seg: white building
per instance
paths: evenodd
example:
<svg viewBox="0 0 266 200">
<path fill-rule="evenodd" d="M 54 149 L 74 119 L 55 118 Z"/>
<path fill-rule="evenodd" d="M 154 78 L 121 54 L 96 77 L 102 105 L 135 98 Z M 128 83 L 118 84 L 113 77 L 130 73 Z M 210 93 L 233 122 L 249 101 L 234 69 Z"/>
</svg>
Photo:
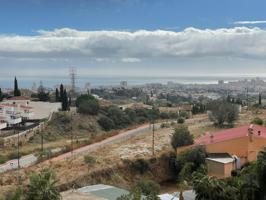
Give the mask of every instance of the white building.
<svg viewBox="0 0 266 200">
<path fill-rule="evenodd" d="M 120 87 L 124 89 L 127 89 L 128 85 L 127 81 L 121 81 L 120 83 Z"/>
</svg>

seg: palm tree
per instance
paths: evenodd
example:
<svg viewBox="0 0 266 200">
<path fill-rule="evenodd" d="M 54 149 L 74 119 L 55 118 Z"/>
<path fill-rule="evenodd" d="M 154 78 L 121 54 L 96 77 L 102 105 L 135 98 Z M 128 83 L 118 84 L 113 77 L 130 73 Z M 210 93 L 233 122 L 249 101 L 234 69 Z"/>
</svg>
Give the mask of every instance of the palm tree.
<svg viewBox="0 0 266 200">
<path fill-rule="evenodd" d="M 241 199 L 244 200 L 254 200 L 259 199 L 259 194 L 260 188 L 257 179 L 256 174 L 250 173 L 252 174 L 247 174 L 244 178 L 244 180 L 241 186 L 240 185 L 240 189 Z"/>
<path fill-rule="evenodd" d="M 38 174 L 32 175 L 30 178 L 30 182 L 27 193 L 27 199 L 30 200 L 48 200 L 46 199 L 60 200 L 61 198 L 61 196 L 59 192 L 56 188 L 55 185 L 57 181 L 56 180 L 55 174 L 52 170 L 48 169 L 44 169 Z"/>
</svg>

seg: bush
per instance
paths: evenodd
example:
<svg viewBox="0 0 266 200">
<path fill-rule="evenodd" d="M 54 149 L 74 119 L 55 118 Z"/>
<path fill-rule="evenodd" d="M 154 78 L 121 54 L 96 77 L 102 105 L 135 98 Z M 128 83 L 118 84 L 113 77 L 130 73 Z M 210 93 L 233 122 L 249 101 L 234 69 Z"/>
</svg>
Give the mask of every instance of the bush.
<svg viewBox="0 0 266 200">
<path fill-rule="evenodd" d="M 188 119 L 189 118 L 189 114 L 185 111 L 181 111 L 179 114 L 180 119 L 181 118 Z"/>
<path fill-rule="evenodd" d="M 191 135 L 189 131 L 187 126 L 181 125 L 179 125 L 176 129 L 175 127 L 175 132 L 172 134 L 171 143 L 172 146 L 175 150 L 178 146 L 179 147 L 190 145 L 194 143 L 193 135 Z"/>
<path fill-rule="evenodd" d="M 190 181 L 192 173 L 196 171 L 203 171 L 200 173 L 206 174 L 207 172 L 206 168 L 204 167 L 205 165 L 205 160 L 207 156 L 206 149 L 202 147 L 194 147 L 196 148 L 189 149 L 182 152 L 177 155 L 176 160 L 174 164 L 175 173 L 176 173 L 178 182 L 179 181 L 184 181 L 182 180 Z"/>
<path fill-rule="evenodd" d="M 100 108 L 100 107 L 99 103 L 97 99 L 91 95 L 82 95 L 78 97 L 76 101 L 76 105 L 78 109 L 78 112 L 84 114 L 97 115 Z"/>
<path fill-rule="evenodd" d="M 163 123 L 159 126 L 162 128 L 169 128 L 170 126 L 170 124 L 168 123 Z"/>
<path fill-rule="evenodd" d="M 260 118 L 257 117 L 255 118 L 251 121 L 252 124 L 263 125 L 263 120 Z"/>
<path fill-rule="evenodd" d="M 30 176 L 30 182 L 28 186 L 28 190 L 26 194 L 27 195 L 26 199 L 32 200 L 47 199 L 60 200 L 61 198 L 60 192 L 58 190 L 55 185 L 57 182 L 55 173 L 50 169 L 43 169 L 40 173 L 36 174 Z"/>
<path fill-rule="evenodd" d="M 185 119 L 181 117 L 179 119 L 178 117 L 177 123 L 179 124 L 183 124 L 185 121 Z"/>
<path fill-rule="evenodd" d="M 158 195 L 160 191 L 160 185 L 153 181 L 149 180 L 141 180 L 143 181 L 139 181 L 136 185 L 135 188 L 140 191 L 143 195 L 147 196 L 154 195 Z"/>
<path fill-rule="evenodd" d="M 108 108 L 107 113 L 108 113 L 107 116 L 114 122 L 115 128 L 123 128 L 127 126 L 131 123 L 130 119 L 122 110 L 115 106 L 112 106 Z"/>
<path fill-rule="evenodd" d="M 114 128 L 115 128 L 115 126 L 113 120 L 108 117 L 105 116 L 101 117 L 98 121 L 99 125 L 106 131 L 108 131 Z"/>
<path fill-rule="evenodd" d="M 141 174 L 143 174 L 150 169 L 150 165 L 149 164 L 146 160 L 142 159 L 138 159 L 134 161 L 129 162 L 131 163 L 130 164 L 131 169 L 132 169 L 140 173 Z"/>
<path fill-rule="evenodd" d="M 97 115 L 99 110 L 99 103 L 95 98 L 94 100 L 90 100 L 86 101 L 85 100 L 80 102 L 78 109 L 78 112 L 84 114 Z"/>
<path fill-rule="evenodd" d="M 164 112 L 162 112 L 161 114 L 160 112 L 160 117 L 163 119 L 169 119 L 170 118 L 168 113 Z"/>
<path fill-rule="evenodd" d="M 92 165 L 96 162 L 95 158 L 89 155 L 85 155 L 84 157 L 84 161 L 88 166 Z"/>
<path fill-rule="evenodd" d="M 8 160 L 6 156 L 2 155 L 0 155 L 0 164 L 2 164 L 6 162 Z"/>
</svg>

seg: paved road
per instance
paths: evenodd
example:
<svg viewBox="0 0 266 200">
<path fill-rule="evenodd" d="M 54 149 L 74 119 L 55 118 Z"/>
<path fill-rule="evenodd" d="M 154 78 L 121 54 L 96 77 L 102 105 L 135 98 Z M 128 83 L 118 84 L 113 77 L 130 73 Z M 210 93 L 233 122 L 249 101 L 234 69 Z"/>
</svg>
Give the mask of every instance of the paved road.
<svg viewBox="0 0 266 200">
<path fill-rule="evenodd" d="M 134 129 L 122 132 L 117 135 L 108 138 L 102 141 L 82 147 L 74 150 L 73 153 L 73 156 L 78 156 L 86 154 L 90 152 L 92 152 L 101 148 L 108 144 L 116 143 L 117 142 L 121 142 L 130 139 L 130 138 L 144 134 L 151 130 L 150 128 L 151 128 L 149 124 L 146 124 Z M 34 164 L 37 160 L 37 157 L 32 154 L 20 158 L 20 163 L 21 167 L 27 167 Z M 17 168 L 17 159 L 9 161 L 8 162 L 2 165 L 0 165 L 0 173 Z M 70 158 L 72 157 L 72 153 L 70 152 L 69 152 L 50 159 L 50 161 L 56 161 Z M 197 122 L 199 120 L 197 119 L 190 119 L 185 122 L 189 124 Z M 161 123 L 157 123 L 156 125 L 155 123 L 155 129 L 161 128 L 160 127 Z M 47 159 L 46 163 L 50 162 Z"/>
<path fill-rule="evenodd" d="M 130 138 L 144 134 L 151 130 L 150 127 L 150 125 L 143 125 L 135 129 L 122 132 L 117 135 L 110 137 L 102 141 L 85 146 L 77 149 L 73 151 L 73 154 L 71 152 L 66 153 L 50 159 L 50 161 L 55 161 L 71 158 L 72 156 L 72 154 L 74 157 L 86 154 L 89 152 L 91 152 L 103 147 L 108 144 L 110 144 L 120 142 L 130 139 Z M 157 123 L 159 124 L 155 124 L 155 129 L 161 128 L 160 127 L 161 123 Z M 49 161 L 45 161 L 48 162 L 50 162 Z"/>
<path fill-rule="evenodd" d="M 106 139 L 97 143 L 92 144 L 73 150 L 73 155 L 76 156 L 86 154 L 86 153 L 94 151 L 108 144 L 124 141 L 136 136 L 146 133 L 151 130 L 149 125 L 144 125 L 134 129 L 119 133 L 119 134 Z M 31 154 L 20 158 L 20 167 L 27 167 L 32 165 L 37 161 L 37 157 L 35 155 Z M 0 165 L 0 173 L 2 173 L 13 169 L 17 169 L 18 165 L 18 161 L 19 160 L 15 159 L 9 161 L 4 164 Z M 69 152 L 56 157 L 49 160 L 54 161 L 61 160 L 71 158 L 72 154 L 71 152 Z M 160 126 L 160 124 L 155 124 L 155 129 L 158 129 Z"/>
<path fill-rule="evenodd" d="M 27 167 L 33 164 L 37 161 L 37 157 L 32 154 L 29 155 L 21 157 L 19 161 L 20 161 L 20 167 Z M 0 166 L 0 173 L 2 173 L 13 169 L 17 169 L 18 167 L 18 159 L 13 159 L 15 160 L 11 160 L 1 165 Z"/>
</svg>

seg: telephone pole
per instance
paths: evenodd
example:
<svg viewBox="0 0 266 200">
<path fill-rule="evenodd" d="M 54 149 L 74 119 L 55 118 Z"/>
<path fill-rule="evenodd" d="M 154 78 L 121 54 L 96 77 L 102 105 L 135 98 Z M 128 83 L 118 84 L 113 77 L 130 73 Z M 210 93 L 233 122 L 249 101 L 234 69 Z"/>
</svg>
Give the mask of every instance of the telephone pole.
<svg viewBox="0 0 266 200">
<path fill-rule="evenodd" d="M 152 132 L 152 154 L 154 157 L 155 153 L 155 137 L 154 133 L 155 133 L 154 121 L 153 119 Z"/>
<path fill-rule="evenodd" d="M 17 169 L 17 179 L 19 185 L 20 183 L 19 171 L 20 169 L 20 147 L 19 134 L 19 130 L 17 133 L 17 166 L 18 164 Z M 15 128 L 16 125 L 14 123 L 13 127 L 14 131 L 14 135 L 16 133 Z"/>
<path fill-rule="evenodd" d="M 71 113 L 71 155 L 73 159 L 73 148 L 74 150 L 73 143 L 73 115 L 72 111 L 70 111 Z"/>
</svg>

